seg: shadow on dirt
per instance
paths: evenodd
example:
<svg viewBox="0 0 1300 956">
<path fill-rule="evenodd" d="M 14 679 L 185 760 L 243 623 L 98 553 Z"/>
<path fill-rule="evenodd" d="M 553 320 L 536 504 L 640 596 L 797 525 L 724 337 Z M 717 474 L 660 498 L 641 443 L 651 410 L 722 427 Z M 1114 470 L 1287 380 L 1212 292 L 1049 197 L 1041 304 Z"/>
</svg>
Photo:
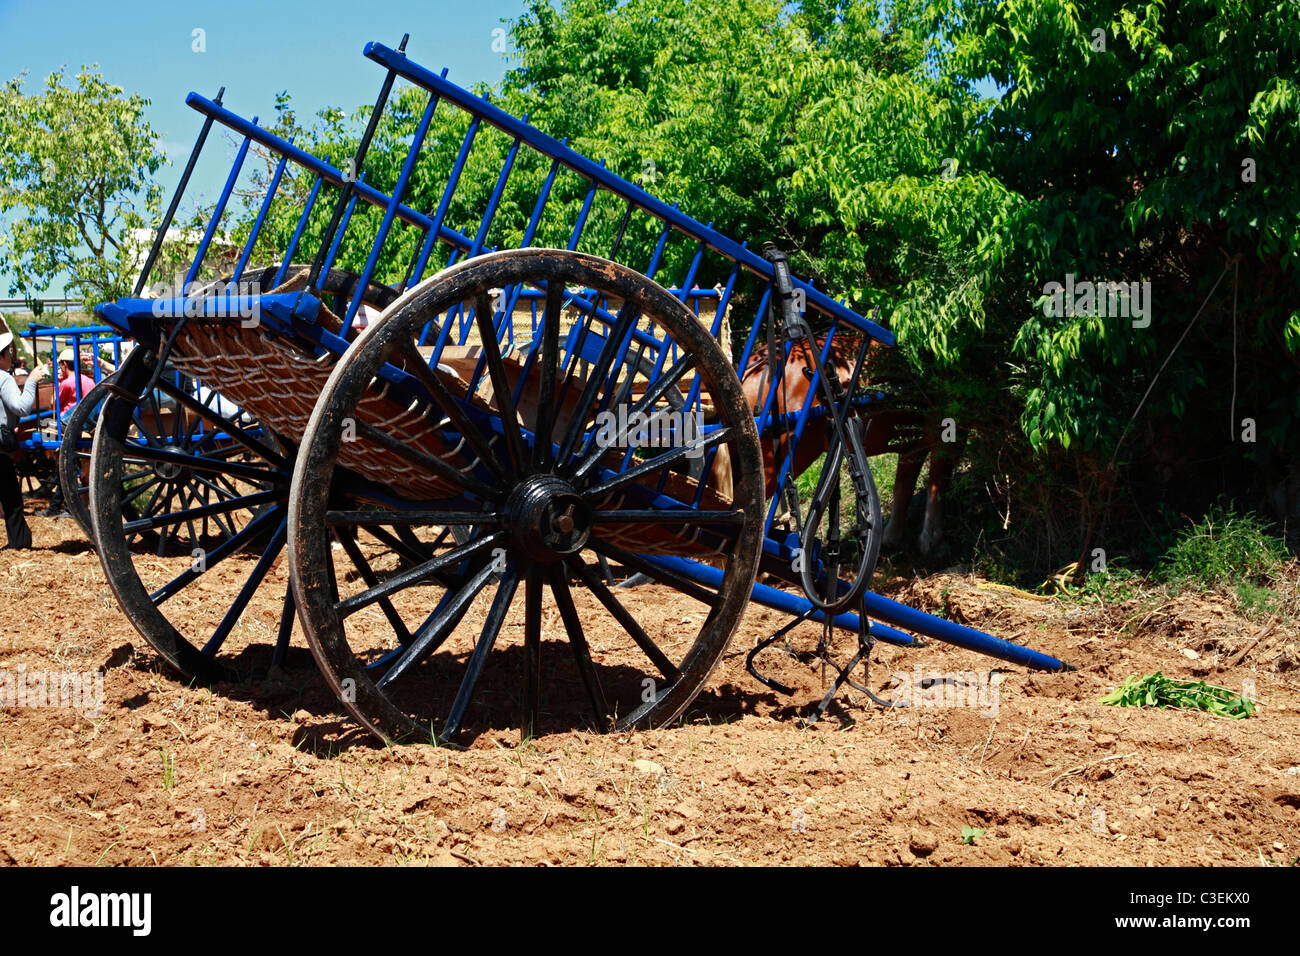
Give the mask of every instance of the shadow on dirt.
<svg viewBox="0 0 1300 956">
<path fill-rule="evenodd" d="M 282 722 L 295 747 L 325 759 L 357 747 L 382 750 L 386 744 L 359 726 L 323 680 L 308 649 L 290 647 L 281 666 L 273 668 L 271 646 L 251 646 L 225 662 L 245 678 L 209 685 L 212 692 L 232 701 L 244 702 L 270 719 Z M 521 740 L 525 662 L 523 646 L 514 645 L 493 652 L 475 689 L 461 732 L 451 746 L 471 747 L 482 738 L 490 738 L 508 746 Z M 536 736 L 599 732 L 584 684 L 567 640 L 542 642 L 542 682 Z M 756 713 L 796 723 L 810 712 L 817 701 L 816 693 L 786 697 L 752 682 L 752 688 L 737 685 L 707 686 L 674 725 L 726 724 Z M 443 722 L 459 688 L 469 654 L 442 652 L 425 661 L 392 699 L 416 720 Z M 600 667 L 600 679 L 607 701 L 622 716 L 640 707 L 648 686 L 645 671 L 628 666 Z M 129 643 L 114 649 L 103 667 L 126 667 L 194 687 L 146 648 L 142 653 Z M 857 693 L 845 689 L 821 718 L 825 726 L 851 727 L 862 713 Z M 123 703 L 132 710 L 149 702 L 152 694 L 147 691 Z"/>
</svg>

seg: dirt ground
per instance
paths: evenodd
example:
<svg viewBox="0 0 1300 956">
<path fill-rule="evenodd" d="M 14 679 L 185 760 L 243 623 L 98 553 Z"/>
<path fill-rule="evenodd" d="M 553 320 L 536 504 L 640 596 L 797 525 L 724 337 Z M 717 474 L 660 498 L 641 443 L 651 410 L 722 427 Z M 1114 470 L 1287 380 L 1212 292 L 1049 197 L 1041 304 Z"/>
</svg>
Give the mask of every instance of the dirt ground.
<svg viewBox="0 0 1300 956">
<path fill-rule="evenodd" d="M 797 686 L 792 699 L 771 692 L 745 673 L 745 652 L 784 621 L 781 615 L 753 605 L 709 685 L 680 723 L 657 731 L 603 736 L 556 717 L 523 746 L 512 721 L 481 718 L 466 750 L 420 746 L 386 748 L 357 729 L 325 689 L 299 634 L 285 669 L 271 678 L 207 689 L 187 686 L 165 669 L 116 606 L 92 552 L 71 520 L 32 518 L 36 550 L 0 553 L 0 671 L 104 672 L 104 708 L 98 717 L 69 708 L 10 707 L 0 712 L 0 864 L 475 864 L 1294 865 L 1300 855 L 1300 628 L 1239 618 L 1225 599 L 1185 597 L 1163 607 L 1034 601 L 969 577 L 947 574 L 878 583 L 887 595 L 1049 652 L 1079 667 L 1075 673 L 1043 674 L 1003 664 L 996 699 L 962 697 L 963 706 L 882 709 L 847 691 L 819 724 L 802 727 L 797 712 L 822 694 L 817 664 L 774 650 L 762 659 L 769 673 Z M 1249 720 L 1232 720 L 1194 711 L 1108 707 L 1098 699 L 1128 676 L 1157 671 L 1240 689 L 1250 680 L 1261 706 Z M 941 644 L 918 649 L 877 648 L 870 685 L 885 697 L 938 675 L 987 674 L 998 663 Z M 280 602 L 259 596 L 249 613 L 250 627 L 272 633 Z M 651 587 L 635 598 L 688 618 L 700 612 Z M 563 628 L 547 627 L 543 654 L 559 658 Z M 817 627 L 794 632 L 795 648 L 812 649 Z M 559 680 L 548 689 L 581 692 Z M 500 681 L 517 678 L 501 664 Z"/>
</svg>

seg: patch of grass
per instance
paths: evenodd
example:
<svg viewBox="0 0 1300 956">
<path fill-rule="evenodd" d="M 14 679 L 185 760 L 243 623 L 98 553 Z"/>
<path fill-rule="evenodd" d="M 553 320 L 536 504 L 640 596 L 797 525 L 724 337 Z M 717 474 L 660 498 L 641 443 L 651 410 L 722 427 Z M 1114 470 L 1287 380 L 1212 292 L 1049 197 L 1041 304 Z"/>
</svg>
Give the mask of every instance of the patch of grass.
<svg viewBox="0 0 1300 956">
<path fill-rule="evenodd" d="M 1199 681 L 1177 681 L 1156 672 L 1142 676 L 1132 675 L 1121 686 L 1102 698 L 1100 703 L 1117 706 L 1156 707 L 1186 707 L 1240 720 L 1253 715 L 1256 705 L 1249 698 L 1225 688 Z"/>
<path fill-rule="evenodd" d="M 1159 580 L 1203 591 L 1222 585 L 1234 585 L 1244 581 L 1262 584 L 1279 570 L 1287 555 L 1283 540 L 1270 533 L 1267 525 L 1258 515 L 1237 513 L 1222 505 L 1216 505 L 1197 523 L 1180 533 L 1174 543 L 1160 559 L 1155 570 L 1155 577 Z"/>
<path fill-rule="evenodd" d="M 898 459 L 898 455 L 894 453 L 887 453 L 869 458 L 869 466 L 872 477 L 881 499 L 882 512 L 887 516 L 892 506 L 894 480 Z"/>
<path fill-rule="evenodd" d="M 169 791 L 175 787 L 175 767 L 174 758 L 166 747 L 159 747 L 162 767 L 162 784 L 165 790 Z"/>
<path fill-rule="evenodd" d="M 1279 597 L 1272 589 L 1256 585 L 1248 581 L 1242 581 L 1237 585 L 1236 592 L 1237 602 L 1239 611 L 1248 618 L 1257 619 L 1272 615 L 1281 609 L 1282 603 Z"/>
</svg>

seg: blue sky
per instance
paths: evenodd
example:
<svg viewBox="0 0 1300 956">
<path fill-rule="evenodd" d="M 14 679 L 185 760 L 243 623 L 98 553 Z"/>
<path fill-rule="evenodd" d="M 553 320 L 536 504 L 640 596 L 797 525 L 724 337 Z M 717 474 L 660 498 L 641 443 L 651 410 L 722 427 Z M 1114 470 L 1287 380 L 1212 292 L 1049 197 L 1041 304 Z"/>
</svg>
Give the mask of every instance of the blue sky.
<svg viewBox="0 0 1300 956">
<path fill-rule="evenodd" d="M 392 0 L 272 0 L 224 0 L 220 3 L 172 3 L 156 1 L 0 0 L 0 82 L 27 70 L 29 92 L 37 91 L 47 75 L 66 64 L 70 77 L 83 65 L 96 64 L 108 81 L 150 99 L 148 118 L 173 164 L 159 174 L 165 193 L 169 197 L 200 126 L 200 116 L 183 104 L 191 89 L 210 97 L 224 84 L 226 105 L 239 115 L 271 117 L 276 92 L 288 89 L 301 122 L 325 106 L 351 108 L 374 101 L 384 72 L 360 54 L 365 42 L 375 39 L 395 47 L 404 32 L 412 34 L 406 51 L 415 61 L 434 69 L 449 68 L 449 78 L 462 86 L 500 79 L 508 64 L 501 53 L 493 51 L 493 30 L 522 13 L 523 0 L 433 0 L 429 3 Z M 193 51 L 195 29 L 203 29 L 206 52 Z M 0 298 L 8 295 L 8 278 L 0 275 Z M 46 293 L 57 297 L 63 291 L 55 287 Z"/>
</svg>

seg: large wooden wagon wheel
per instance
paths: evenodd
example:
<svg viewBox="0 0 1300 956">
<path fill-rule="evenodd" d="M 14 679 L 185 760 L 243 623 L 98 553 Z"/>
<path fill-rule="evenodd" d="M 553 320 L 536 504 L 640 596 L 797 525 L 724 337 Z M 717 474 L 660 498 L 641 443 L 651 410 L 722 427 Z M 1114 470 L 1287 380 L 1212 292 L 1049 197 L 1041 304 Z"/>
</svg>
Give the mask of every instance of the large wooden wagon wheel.
<svg viewBox="0 0 1300 956">
<path fill-rule="evenodd" d="M 252 412 L 206 387 L 187 387 L 165 373 L 154 388 L 135 400 L 112 394 L 102 402 L 90 456 L 89 509 L 95 544 L 112 591 L 131 622 L 152 647 L 187 679 L 203 682 L 238 679 L 250 672 L 253 658 L 242 659 L 264 630 L 275 635 L 274 664 L 282 661 L 292 629 L 294 610 L 287 579 L 276 582 L 271 571 L 285 546 L 288 492 L 295 448 L 292 436 L 280 436 Z M 238 641 L 229 643 L 254 597 L 261 589 L 274 587 L 278 614 Z M 128 395 L 144 392 L 153 371 L 150 353 L 124 365 L 113 384 Z M 324 294 L 347 297 L 355 286 L 354 274 L 330 269 L 322 283 Z M 393 290 L 377 285 L 363 299 L 380 309 L 397 298 Z M 290 279 L 306 267 L 291 267 Z M 269 269 L 253 277 L 275 274 Z"/>
<path fill-rule="evenodd" d="M 301 621 L 320 669 L 352 715 L 384 739 L 451 741 L 462 727 L 485 665 L 512 656 L 523 676 L 521 691 L 505 704 L 522 712 L 525 736 L 535 732 L 539 703 L 558 705 L 552 653 L 543 661 L 543 629 L 571 644 L 573 665 L 601 728 L 660 725 L 679 716 L 707 680 L 739 622 L 754 582 L 762 539 L 764 500 L 758 435 L 737 378 L 719 347 L 678 299 L 636 271 L 592 255 L 526 248 L 487 255 L 451 267 L 402 296 L 338 362 L 318 401 L 301 445 L 291 492 L 289 531 L 291 575 Z M 350 581 L 343 558 L 330 544 L 330 530 L 376 519 L 407 526 L 424 544 L 426 560 L 372 582 Z M 597 421 L 618 421 L 618 406 L 649 415 L 678 408 L 697 371 L 710 408 L 704 432 L 685 441 L 633 447 L 639 439 L 597 431 Z M 512 292 L 524 285 L 544 292 L 547 304 L 536 342 L 503 356 L 497 339 Z M 428 433 L 400 435 L 368 405 L 377 389 L 411 388 Z M 659 600 L 631 608 L 595 573 L 597 556 L 650 576 L 659 586 Z M 445 351 L 436 364 L 416 346 L 429 323 L 477 329 L 477 339 L 456 354 L 476 359 L 458 367 Z M 691 479 L 689 464 L 701 452 L 724 443 L 730 449 L 734 489 L 727 499 Z M 579 376 L 576 361 L 564 363 L 562 316 L 576 312 L 603 344 Z M 385 501 L 347 495 L 347 475 L 360 468 L 383 474 L 392 460 L 416 477 L 393 477 Z M 681 558 L 697 559 L 721 571 L 720 584 L 706 588 L 670 564 Z M 402 618 L 401 630 L 389 627 L 373 605 L 382 598 Z M 592 319 L 592 302 L 613 304 L 600 322 Z M 681 595 L 683 607 L 664 607 Z"/>
</svg>

